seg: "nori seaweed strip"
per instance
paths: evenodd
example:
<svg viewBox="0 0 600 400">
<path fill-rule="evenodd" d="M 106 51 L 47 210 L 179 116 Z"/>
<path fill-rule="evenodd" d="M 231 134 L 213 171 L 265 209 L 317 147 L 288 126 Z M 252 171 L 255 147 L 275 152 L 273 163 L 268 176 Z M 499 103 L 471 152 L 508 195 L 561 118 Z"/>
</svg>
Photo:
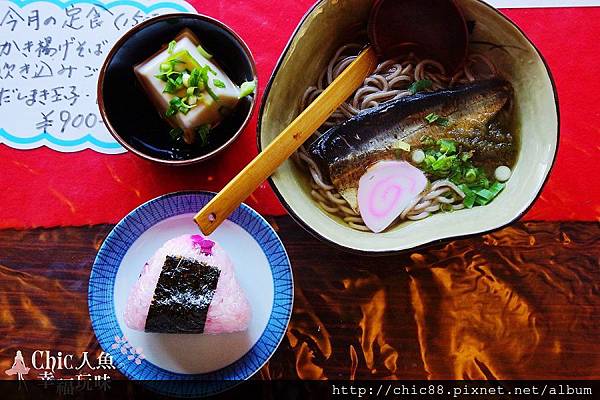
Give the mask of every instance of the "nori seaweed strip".
<svg viewBox="0 0 600 400">
<path fill-rule="evenodd" d="M 145 331 L 159 333 L 203 333 L 208 309 L 213 297 L 216 288 L 220 273 L 218 268 L 190 259 L 181 257 L 167 256 L 161 272 L 145 324 Z"/>
</svg>

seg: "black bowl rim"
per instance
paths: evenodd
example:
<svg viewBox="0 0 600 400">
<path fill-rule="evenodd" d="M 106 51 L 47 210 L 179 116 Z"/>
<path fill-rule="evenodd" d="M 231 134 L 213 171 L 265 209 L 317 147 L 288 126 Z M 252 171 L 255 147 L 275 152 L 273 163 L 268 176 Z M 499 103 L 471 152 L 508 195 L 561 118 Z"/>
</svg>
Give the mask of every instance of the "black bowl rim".
<svg viewBox="0 0 600 400">
<path fill-rule="evenodd" d="M 379 251 L 374 250 L 370 251 L 352 248 L 342 245 L 324 237 L 301 219 L 291 208 L 277 187 L 272 177 L 268 177 L 269 184 L 282 205 L 290 216 L 306 231 L 316 238 L 343 251 L 355 254 L 369 256 L 383 256 L 396 255 L 425 248 L 455 240 L 464 239 L 494 232 L 502 229 L 514 223 L 530 210 L 540 196 L 548 181 L 555 164 L 560 144 L 560 131 L 561 123 L 558 93 L 554 77 L 547 61 L 539 49 L 520 27 L 497 9 L 483 0 L 474 0 L 489 8 L 516 29 L 529 43 L 543 62 L 553 90 L 557 117 L 556 146 L 550 166 L 539 190 L 522 211 L 506 223 L 494 228 L 486 229 L 471 233 L 455 235 L 440 239 L 433 240 L 420 245 L 404 249 Z M 273 71 L 262 95 L 257 124 L 257 151 L 262 152 L 261 136 L 262 120 L 266 102 L 274 80 L 281 67 L 293 41 L 301 27 L 314 10 L 324 2 L 329 0 L 318 0 L 304 15 L 288 41 Z"/>
<path fill-rule="evenodd" d="M 241 37 L 231 28 L 224 23 L 212 17 L 202 14 L 189 12 L 191 13 L 172 13 L 160 15 L 141 22 L 130 29 L 118 39 L 111 49 L 102 65 L 99 75 L 97 86 L 97 97 L 100 114 L 110 134 L 127 150 L 144 159 L 162 164 L 171 165 L 188 165 L 198 163 L 212 158 L 223 151 L 233 143 L 242 133 L 248 124 L 255 111 L 259 92 L 259 87 L 256 63 L 252 53 L 249 47 Z M 230 33 L 242 48 L 246 57 L 250 64 L 253 77 L 256 83 L 255 93 L 252 97 L 250 108 L 243 122 L 238 130 L 222 145 L 209 153 L 194 158 L 182 160 L 167 160 L 151 156 L 137 149 L 125 141 L 111 124 L 106 112 L 103 95 L 104 80 L 108 66 L 112 60 L 115 54 L 133 34 L 158 21 L 181 17 L 197 19 L 210 23 Z"/>
</svg>

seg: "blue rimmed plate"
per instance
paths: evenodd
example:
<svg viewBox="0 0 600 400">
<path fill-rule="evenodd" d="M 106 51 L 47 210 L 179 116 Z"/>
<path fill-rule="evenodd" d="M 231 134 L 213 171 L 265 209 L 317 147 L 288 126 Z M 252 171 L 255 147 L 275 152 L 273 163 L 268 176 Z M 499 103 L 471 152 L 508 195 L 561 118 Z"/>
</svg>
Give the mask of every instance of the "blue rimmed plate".
<svg viewBox="0 0 600 400">
<path fill-rule="evenodd" d="M 238 382 L 249 378 L 265 364 L 283 339 L 291 315 L 293 300 L 293 279 L 289 260 L 281 241 L 268 223 L 257 213 L 246 205 L 240 206 L 210 237 L 219 242 L 234 262 L 237 277 L 249 300 L 252 310 L 251 324 L 246 332 L 221 335 L 189 335 L 144 333 L 128 329 L 123 320 L 123 312 L 128 294 L 147 260 L 164 242 L 179 235 L 199 233 L 192 217 L 215 195 L 208 192 L 179 192 L 159 197 L 140 206 L 121 220 L 109 234 L 100 249 L 93 265 L 88 290 L 89 310 L 93 328 L 103 350 L 112 355 L 114 364 L 129 379 L 166 382 L 154 382 L 151 386 L 162 393 L 176 396 L 193 397 L 211 395 L 227 389 Z"/>
</svg>

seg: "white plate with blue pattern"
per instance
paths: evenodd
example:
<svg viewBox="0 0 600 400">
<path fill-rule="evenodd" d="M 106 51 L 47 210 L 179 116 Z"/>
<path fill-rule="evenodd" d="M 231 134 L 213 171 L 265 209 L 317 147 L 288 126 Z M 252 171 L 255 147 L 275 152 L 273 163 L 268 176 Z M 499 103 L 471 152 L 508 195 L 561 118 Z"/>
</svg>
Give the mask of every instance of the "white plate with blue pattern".
<svg viewBox="0 0 600 400">
<path fill-rule="evenodd" d="M 165 394 L 186 397 L 206 396 L 220 392 L 250 377 L 266 363 L 284 337 L 291 314 L 293 302 L 293 279 L 289 259 L 277 234 L 263 218 L 248 206 L 242 204 L 210 237 L 222 245 L 234 263 L 238 280 L 245 292 L 252 308 L 252 318 L 247 332 L 219 335 L 159 334 L 133 331 L 124 324 L 123 315 L 126 300 L 146 261 L 166 241 L 179 235 L 200 233 L 192 218 L 215 194 L 207 192 L 179 192 L 158 197 L 138 207 L 117 224 L 104 241 L 92 267 L 88 292 L 89 310 L 93 328 L 103 350 L 112 355 L 114 364 L 127 378 L 146 381 L 154 389 Z"/>
</svg>

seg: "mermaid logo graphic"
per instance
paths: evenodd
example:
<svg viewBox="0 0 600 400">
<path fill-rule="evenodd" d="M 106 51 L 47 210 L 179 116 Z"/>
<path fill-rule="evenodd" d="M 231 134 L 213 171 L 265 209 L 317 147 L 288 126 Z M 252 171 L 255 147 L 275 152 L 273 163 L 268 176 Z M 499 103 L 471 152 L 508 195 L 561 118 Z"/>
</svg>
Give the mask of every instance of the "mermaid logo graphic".
<svg viewBox="0 0 600 400">
<path fill-rule="evenodd" d="M 24 359 L 20 350 L 19 349 L 16 353 L 13 364 L 11 368 L 5 371 L 5 374 L 10 376 L 13 375 L 17 375 L 18 380 L 24 380 L 24 375 L 27 375 L 30 370 L 30 368 L 25 365 Z"/>
</svg>

